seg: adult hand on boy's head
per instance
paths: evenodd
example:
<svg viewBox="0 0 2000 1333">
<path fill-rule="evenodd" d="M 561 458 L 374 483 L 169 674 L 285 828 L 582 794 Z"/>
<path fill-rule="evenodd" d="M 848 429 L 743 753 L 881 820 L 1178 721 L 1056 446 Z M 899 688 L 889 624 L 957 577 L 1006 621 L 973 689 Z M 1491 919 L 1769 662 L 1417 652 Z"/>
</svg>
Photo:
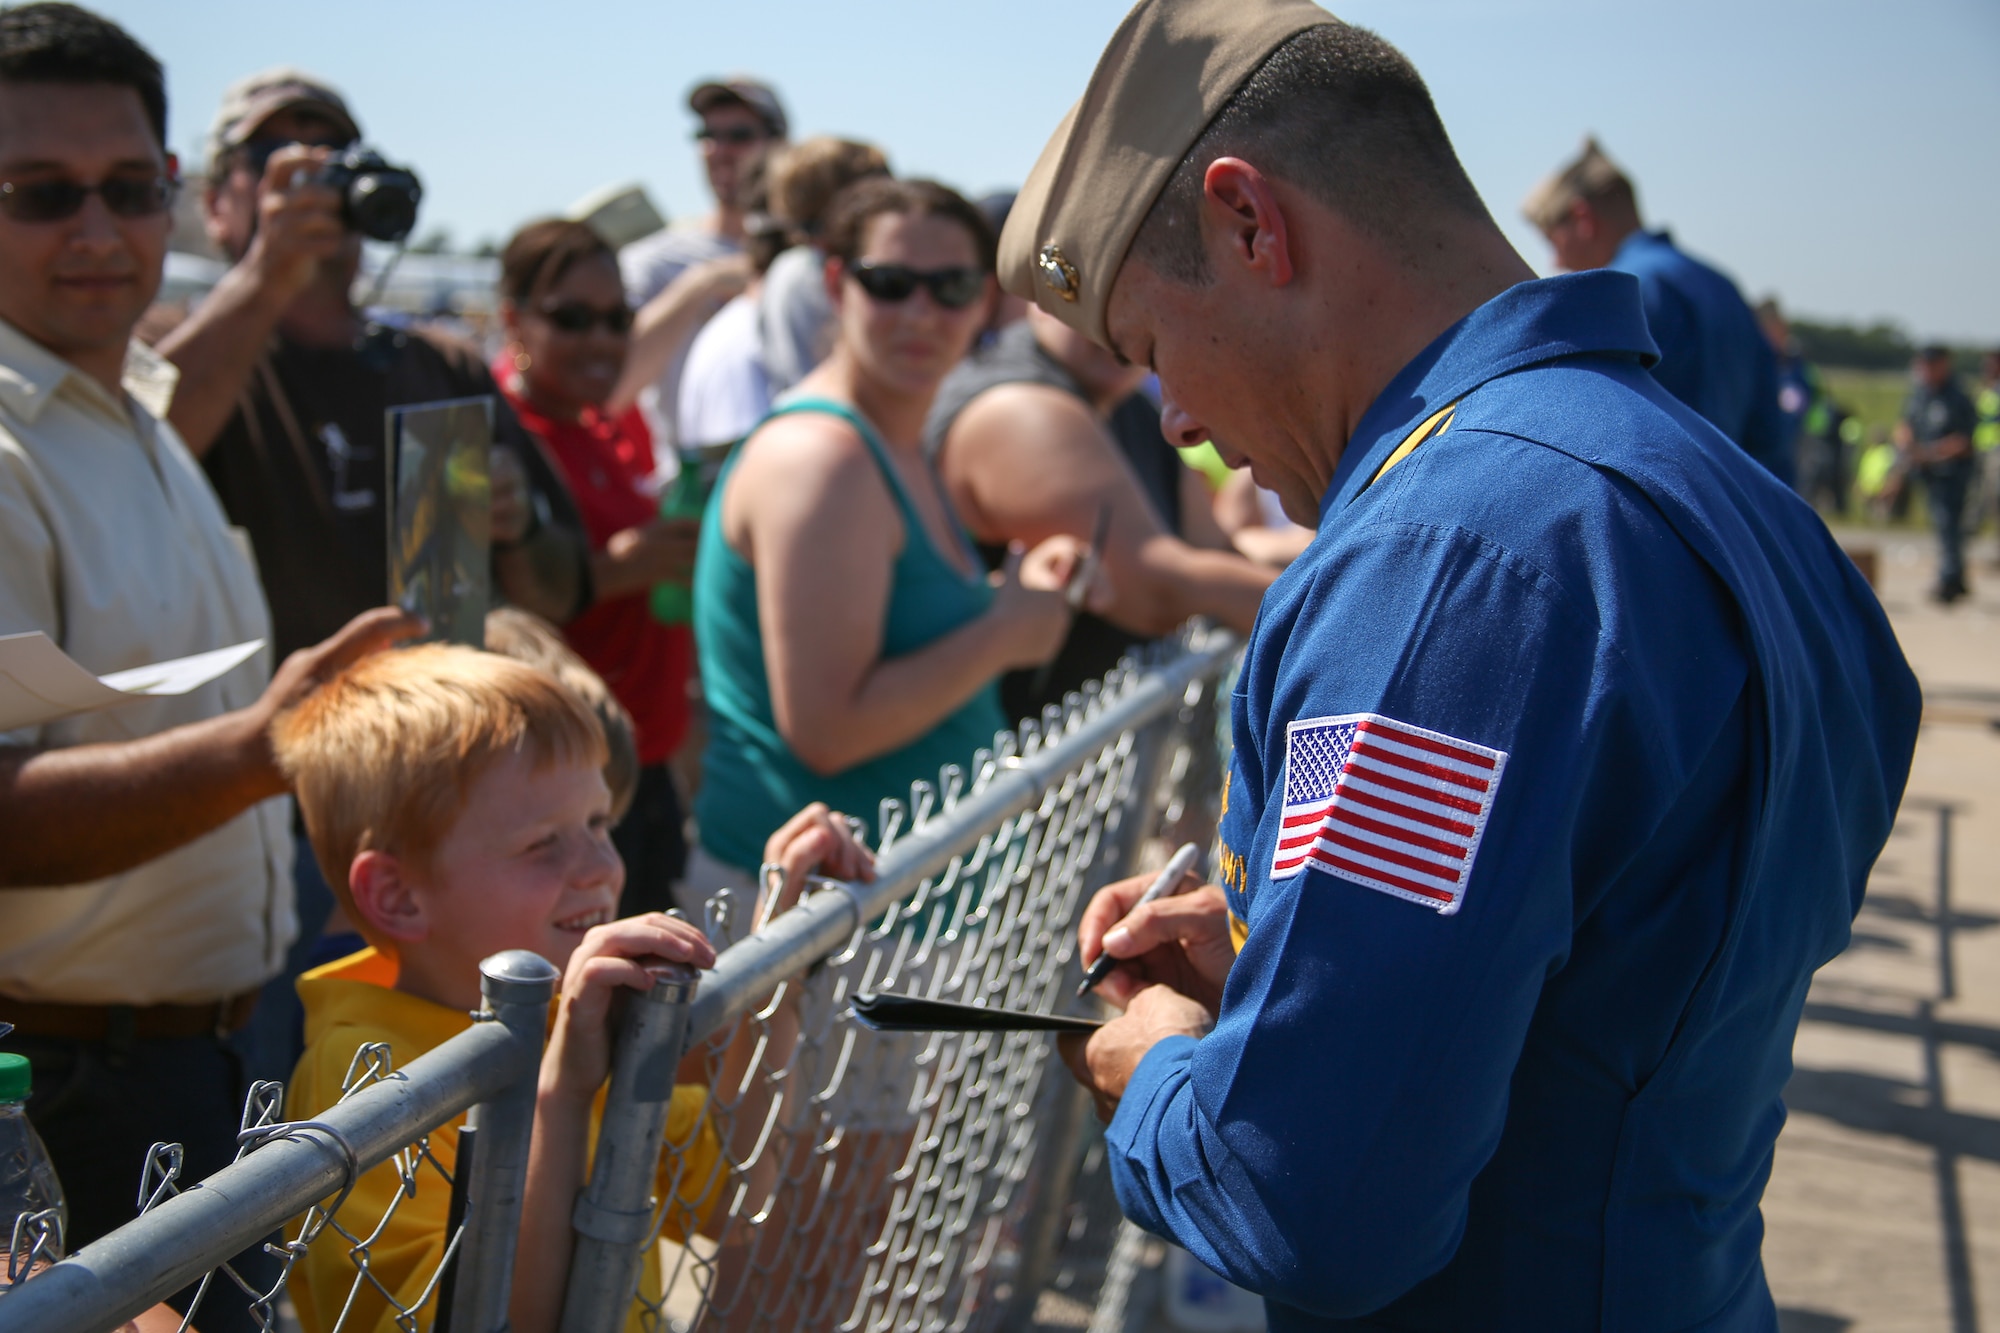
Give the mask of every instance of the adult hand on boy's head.
<svg viewBox="0 0 2000 1333">
<path fill-rule="evenodd" d="M 860 842 L 845 816 L 816 801 L 797 813 L 768 838 L 764 853 L 764 870 L 755 922 L 757 928 L 798 903 L 808 877 L 815 874 L 837 879 L 869 881 L 874 878 L 874 855 Z M 774 889 L 769 880 L 773 869 L 782 872 Z"/>
<path fill-rule="evenodd" d="M 314 690 L 358 659 L 423 633 L 427 627 L 424 619 L 393 607 L 381 607 L 359 614 L 322 643 L 294 651 L 280 664 L 257 702 L 229 716 L 235 750 L 251 783 L 262 789 L 257 798 L 284 793 L 289 786 L 278 770 L 269 739 L 269 727 L 285 711 L 301 702 Z"/>
<path fill-rule="evenodd" d="M 421 617 L 393 607 L 381 607 L 359 614 L 321 643 L 290 653 L 277 669 L 257 707 L 272 717 L 303 700 L 310 692 L 359 659 L 425 632 L 427 625 Z"/>
<path fill-rule="evenodd" d="M 659 913 L 648 913 L 596 926 L 586 933 L 564 969 L 559 1007 L 551 1040 L 543 1060 L 540 1087 L 543 1095 L 589 1100 L 609 1075 L 612 1035 L 608 1028 L 611 1004 L 619 987 L 645 992 L 655 983 L 647 965 L 669 960 L 705 969 L 714 965 L 716 953 L 703 933 L 691 923 Z"/>
</svg>

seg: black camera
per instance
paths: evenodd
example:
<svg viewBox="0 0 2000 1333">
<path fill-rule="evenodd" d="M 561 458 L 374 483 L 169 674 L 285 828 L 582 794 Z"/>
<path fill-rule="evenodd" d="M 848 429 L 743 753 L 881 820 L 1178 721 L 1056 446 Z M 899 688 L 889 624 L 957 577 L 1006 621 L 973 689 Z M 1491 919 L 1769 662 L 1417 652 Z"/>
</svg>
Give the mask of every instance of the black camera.
<svg viewBox="0 0 2000 1333">
<path fill-rule="evenodd" d="M 367 237 L 384 242 L 400 242 L 414 230 L 423 186 L 412 169 L 390 163 L 372 148 L 359 145 L 344 150 L 327 161 L 316 177 L 318 182 L 341 193 L 343 224 Z"/>
</svg>

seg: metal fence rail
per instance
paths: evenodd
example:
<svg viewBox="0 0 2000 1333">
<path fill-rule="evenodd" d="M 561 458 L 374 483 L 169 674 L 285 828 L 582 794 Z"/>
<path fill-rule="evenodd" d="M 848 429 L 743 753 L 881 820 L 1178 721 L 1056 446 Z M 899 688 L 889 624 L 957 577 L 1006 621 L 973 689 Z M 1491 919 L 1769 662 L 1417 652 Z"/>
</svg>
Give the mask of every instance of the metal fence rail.
<svg viewBox="0 0 2000 1333">
<path fill-rule="evenodd" d="M 500 953 L 482 964 L 483 1020 L 400 1070 L 358 1051 L 351 1095 L 309 1122 L 271 1121 L 279 1104 L 275 1084 L 260 1084 L 252 1096 L 242 1146 L 237 1161 L 184 1192 L 163 1175 L 152 1205 L 140 1217 L 0 1295 L 0 1329 L 10 1333 L 93 1333 L 114 1328 L 197 1280 L 205 1283 L 203 1299 L 249 1299 L 266 1327 L 273 1327 L 280 1290 L 257 1291 L 227 1273 L 226 1260 L 303 1216 L 303 1236 L 281 1248 L 286 1275 L 310 1241 L 331 1223 L 364 1250 L 374 1223 L 339 1218 L 346 1192 L 363 1173 L 403 1152 L 423 1157 L 425 1136 L 471 1109 L 480 1133 L 465 1172 L 466 1223 L 451 1244 L 457 1263 L 451 1286 L 461 1330 L 504 1327 L 544 1027 L 557 974 L 550 964 L 529 952 Z"/>
<path fill-rule="evenodd" d="M 860 991 L 897 992 L 1046 1012 L 1061 1009 L 1075 983 L 1074 919 L 1097 886 L 1141 868 L 1150 848 L 1212 833 L 1219 786 L 1216 693 L 1237 652 L 1230 635 L 1198 630 L 1116 672 L 974 760 L 884 807 L 875 882 L 823 886 L 761 930 L 739 937 L 755 895 L 726 891 L 708 903 L 706 926 L 721 952 L 712 972 L 671 971 L 624 1007 L 590 1178 L 572 1213 L 576 1239 L 562 1319 L 564 1333 L 689 1329 L 936 1330 L 1025 1326 L 1051 1273 L 1089 1106 L 1068 1078 L 1050 1076 L 1050 1040 L 1034 1033 L 879 1035 L 853 1024 L 848 1002 Z M 258 1290 L 228 1269 L 227 1258 L 285 1228 L 284 1242 L 266 1245 L 289 1274 L 310 1243 L 344 1245 L 355 1271 L 335 1332 L 373 1326 L 492 1333 L 505 1329 L 538 1063 L 556 970 L 530 953 L 486 960 L 482 1022 L 398 1070 L 382 1048 L 363 1047 L 339 1103 L 308 1122 L 280 1122 L 278 1085 L 253 1090 L 237 1162 L 182 1192 L 166 1177 L 140 1218 L 0 1294 L 0 1333 L 105 1333 L 192 1282 L 206 1281 L 206 1301 L 246 1301 L 265 1330 L 279 1329 L 282 1284 Z M 451 1233 L 432 1269 L 393 1293 L 373 1272 L 370 1247 L 405 1200 L 426 1189 L 452 1193 Z M 398 1185 L 383 1217 L 355 1217 L 347 1193 L 365 1172 L 392 1160 Z M 429 1139 L 471 1109 L 453 1167 L 440 1160 Z"/>
</svg>

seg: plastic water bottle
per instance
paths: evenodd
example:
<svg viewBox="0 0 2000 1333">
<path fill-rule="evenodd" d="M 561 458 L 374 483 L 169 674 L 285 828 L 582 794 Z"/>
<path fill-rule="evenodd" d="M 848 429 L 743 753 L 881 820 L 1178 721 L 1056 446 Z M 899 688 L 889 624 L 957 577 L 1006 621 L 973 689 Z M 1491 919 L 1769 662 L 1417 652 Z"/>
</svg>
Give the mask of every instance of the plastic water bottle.
<svg viewBox="0 0 2000 1333">
<path fill-rule="evenodd" d="M 662 494 L 659 513 L 663 519 L 701 519 L 706 503 L 706 489 L 702 477 L 702 456 L 697 452 L 681 451 L 679 472 Z M 693 597 L 691 585 L 662 582 L 654 585 L 650 597 L 650 609 L 654 619 L 665 624 L 686 624 L 692 621 Z"/>
<path fill-rule="evenodd" d="M 52 1258 L 62 1257 L 61 1236 L 67 1232 L 68 1212 L 61 1185 L 43 1142 L 25 1114 L 25 1103 L 33 1086 L 29 1059 L 17 1053 L 0 1054 L 0 1246 L 12 1242 L 18 1218 L 57 1209 L 60 1225 Z M 7 1266 L 0 1260 L 0 1283 L 5 1281 Z M 23 1249 L 32 1242 L 23 1234 Z"/>
</svg>

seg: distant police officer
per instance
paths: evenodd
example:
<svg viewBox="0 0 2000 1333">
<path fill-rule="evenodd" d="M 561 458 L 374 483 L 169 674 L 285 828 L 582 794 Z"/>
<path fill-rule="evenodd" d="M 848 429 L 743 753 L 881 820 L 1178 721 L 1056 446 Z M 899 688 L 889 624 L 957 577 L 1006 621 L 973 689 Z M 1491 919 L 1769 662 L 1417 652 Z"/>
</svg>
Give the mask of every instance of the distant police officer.
<svg viewBox="0 0 2000 1333">
<path fill-rule="evenodd" d="M 1931 599 L 1947 605 L 1968 595 L 1964 556 L 1966 532 L 1964 520 L 1978 465 L 1974 442 L 1978 425 L 1977 407 L 1958 382 L 1949 348 L 1932 344 L 1920 350 L 1911 364 L 1912 386 L 1895 429 L 1896 446 L 1907 467 L 1923 482 L 1927 509 L 1939 543 L 1939 567 Z"/>
<path fill-rule="evenodd" d="M 1588 137 L 1578 157 L 1539 184 L 1522 206 L 1526 215 L 1547 237 L 1560 267 L 1573 272 L 1607 267 L 1639 278 L 1648 326 L 1660 353 L 1652 373 L 1676 397 L 1708 419 L 1782 480 L 1793 479 L 1792 439 L 1780 406 L 1777 362 L 1748 305 L 1728 276 L 1680 251 L 1667 231 L 1644 228 L 1631 179 Z"/>
<path fill-rule="evenodd" d="M 1919 692 L 1874 598 L 1806 505 L 1655 382 L 1639 284 L 1620 272 L 1535 279 L 1480 205 L 1415 70 L 1391 47 L 1302 0 L 1143 0 L 1118 29 L 1082 97 L 1041 157 L 1007 224 L 1000 267 L 1008 288 L 1161 377 L 1170 439 L 1210 439 L 1319 533 L 1265 597 L 1238 687 L 1219 867 L 1224 884 L 1132 911 L 1142 881 L 1104 889 L 1081 923 L 1081 953 L 1126 959 L 1104 988 L 1126 1013 L 1064 1053 L 1108 1114 L 1111 1173 L 1127 1214 L 1268 1299 L 1272 1328 L 1775 1329 L 1761 1264 L 1759 1201 L 1780 1123 L 1791 1041 L 1812 970 L 1840 950 L 1907 777 Z"/>
</svg>

